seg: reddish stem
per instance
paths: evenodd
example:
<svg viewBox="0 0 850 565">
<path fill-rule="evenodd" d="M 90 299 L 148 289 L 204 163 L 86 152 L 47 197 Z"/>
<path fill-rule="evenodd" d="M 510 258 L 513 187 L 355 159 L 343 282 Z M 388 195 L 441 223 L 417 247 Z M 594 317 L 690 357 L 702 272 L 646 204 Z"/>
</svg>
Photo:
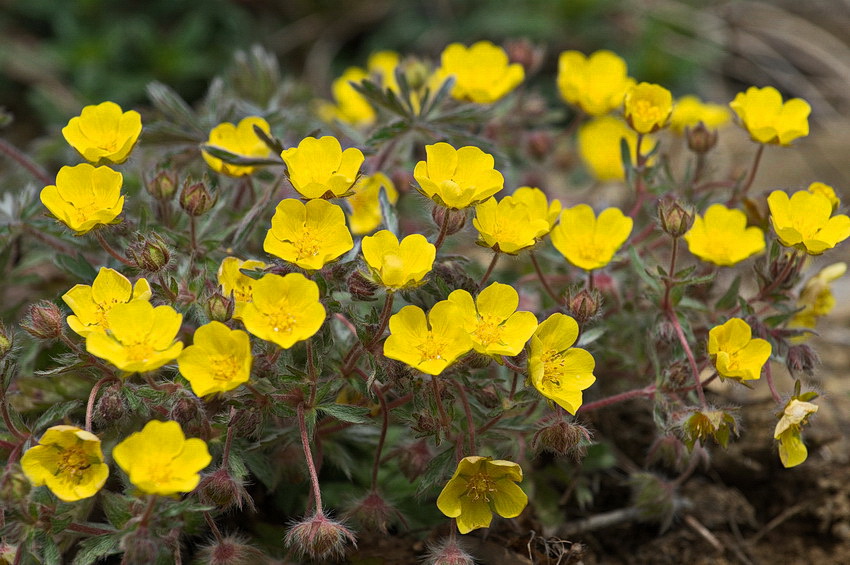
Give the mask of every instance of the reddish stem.
<svg viewBox="0 0 850 565">
<path fill-rule="evenodd" d="M 314 463 L 309 441 L 304 410 L 304 402 L 298 404 L 297 411 L 301 440 L 303 449 L 311 480 L 314 503 L 317 512 L 321 512 L 323 507 L 322 504 L 321 494 L 317 472 Z"/>
<path fill-rule="evenodd" d="M 375 384 L 373 388 L 381 406 L 382 414 L 382 425 L 378 443 L 376 449 L 375 456 L 373 464 L 371 480 L 371 491 L 376 493 L 377 487 L 378 471 L 382 452 L 388 430 L 389 416 L 389 410 L 382 389 L 379 385 Z"/>
<path fill-rule="evenodd" d="M 529 252 L 530 257 L 533 265 L 541 284 L 546 292 L 555 303 L 559 305 L 561 304 L 561 300 L 548 283 L 542 271 L 535 255 L 533 252 Z"/>
<path fill-rule="evenodd" d="M 453 383 L 458 391 L 464 410 L 466 418 L 470 452 L 472 454 L 477 453 L 476 444 L 475 426 L 470 406 L 463 384 L 456 380 L 452 380 Z"/>
<path fill-rule="evenodd" d="M 135 265 L 123 256 L 118 253 L 115 249 L 110 246 L 101 233 L 99 229 L 92 230 L 92 232 L 103 249 L 111 256 L 118 261 L 126 266 L 135 267 Z"/>
<path fill-rule="evenodd" d="M 49 176 L 47 172 L 33 161 L 26 155 L 8 142 L 0 138 L 0 151 L 16 162 L 24 168 L 35 178 L 44 184 L 45 186 L 54 184 L 54 180 Z"/>
<path fill-rule="evenodd" d="M 643 397 L 648 398 L 652 397 L 656 391 L 656 385 L 653 384 L 643 388 L 630 390 L 580 406 L 577 412 L 585 413 L 635 398 Z"/>
<path fill-rule="evenodd" d="M 92 433 L 92 418 L 94 406 L 96 401 L 97 393 L 104 384 L 115 380 L 114 375 L 109 375 L 102 378 L 96 382 L 93 386 L 88 399 L 85 418 L 85 431 Z"/>
</svg>

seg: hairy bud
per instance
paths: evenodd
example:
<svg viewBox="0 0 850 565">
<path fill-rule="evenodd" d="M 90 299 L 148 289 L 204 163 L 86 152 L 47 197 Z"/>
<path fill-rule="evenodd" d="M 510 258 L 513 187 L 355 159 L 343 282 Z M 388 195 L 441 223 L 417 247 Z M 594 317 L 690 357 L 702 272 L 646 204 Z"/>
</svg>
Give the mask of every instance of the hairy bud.
<svg viewBox="0 0 850 565">
<path fill-rule="evenodd" d="M 453 537 L 442 540 L 439 544 L 428 546 L 428 552 L 424 561 L 424 565 L 474 565 L 475 562 L 472 556 L 461 547 L 459 541 L 456 537 Z"/>
<path fill-rule="evenodd" d="M 365 531 L 377 531 L 382 534 L 386 535 L 388 531 L 388 524 L 394 519 L 405 522 L 399 511 L 385 501 L 383 497 L 376 491 L 371 491 L 363 498 L 356 501 L 346 513 L 345 517 L 353 520 Z"/>
<path fill-rule="evenodd" d="M 295 524 L 290 528 L 285 537 L 285 543 L 299 555 L 325 561 L 329 559 L 340 558 L 344 557 L 346 545 L 350 544 L 356 546 L 356 539 L 353 533 L 341 523 L 330 519 L 319 509 L 314 515 Z"/>
<path fill-rule="evenodd" d="M 804 344 L 790 346 L 786 358 L 786 365 L 792 375 L 796 375 L 802 373 L 808 376 L 812 376 L 814 371 L 814 367 L 819 364 L 820 360 L 818 355 L 815 350 L 808 345 Z"/>
<path fill-rule="evenodd" d="M 50 340 L 59 338 L 62 334 L 64 318 L 59 308 L 54 304 L 48 301 L 43 300 L 28 306 L 25 317 L 21 324 L 22 329 L 37 339 Z"/>
<path fill-rule="evenodd" d="M 541 161 L 547 158 L 552 152 L 554 141 L 552 137 L 549 133 L 541 131 L 529 132 L 526 137 L 526 144 L 529 155 L 536 159 Z"/>
<path fill-rule="evenodd" d="M 145 563 L 156 563 L 160 557 L 164 557 L 161 553 L 166 546 L 161 539 L 156 539 L 151 536 L 148 528 L 139 528 L 122 537 L 120 545 L 124 553 L 121 561 L 122 565 L 135 565 Z"/>
<path fill-rule="evenodd" d="M 629 481 L 632 492 L 632 503 L 639 513 L 639 517 L 643 520 L 662 524 L 662 530 L 670 526 L 675 510 L 674 497 L 675 485 L 666 481 L 657 475 L 647 472 L 637 472 L 630 476 Z"/>
<path fill-rule="evenodd" d="M 686 136 L 688 148 L 694 153 L 703 154 L 714 148 L 718 140 L 718 131 L 715 129 L 708 129 L 703 122 L 699 122 L 696 126 L 686 128 Z"/>
<path fill-rule="evenodd" d="M 446 235 L 453 235 L 462 229 L 466 221 L 466 214 L 465 210 L 455 210 L 436 205 L 432 209 L 431 216 L 436 225 L 442 229 L 443 222 L 447 222 Z"/>
<path fill-rule="evenodd" d="M 539 451 L 547 451 L 559 456 L 568 455 L 577 462 L 585 457 L 587 445 L 591 442 L 592 434 L 586 427 L 564 420 L 560 420 L 539 429 L 532 438 L 532 447 Z"/>
<path fill-rule="evenodd" d="M 192 394 L 182 394 L 176 400 L 172 406 L 170 413 L 170 418 L 180 423 L 187 435 L 198 436 L 205 440 L 208 437 L 209 423 L 201 400 Z"/>
<path fill-rule="evenodd" d="M 210 565 L 252 565 L 269 562 L 269 558 L 260 550 L 250 545 L 242 538 L 232 535 L 228 535 L 201 548 L 198 562 Z"/>
<path fill-rule="evenodd" d="M 657 213 L 663 230 L 672 237 L 677 238 L 682 236 L 690 230 L 694 220 L 694 211 L 690 206 L 685 206 L 673 199 L 662 199 L 658 204 Z"/>
<path fill-rule="evenodd" d="M 179 202 L 184 211 L 191 216 L 197 217 L 206 214 L 215 204 L 218 197 L 212 194 L 204 182 L 194 182 L 190 179 L 187 179 L 182 188 L 179 198 Z"/>
<path fill-rule="evenodd" d="M 111 386 L 106 388 L 96 402 L 93 413 L 93 420 L 100 425 L 103 426 L 113 423 L 127 416 L 127 406 L 123 397 L 119 391 L 120 386 Z"/>
<path fill-rule="evenodd" d="M 166 268 L 170 262 L 171 252 L 164 239 L 159 235 L 155 233 L 148 234 L 137 234 L 136 241 L 128 247 L 127 252 L 129 258 L 136 266 L 140 270 L 147 273 L 156 273 Z"/>
<path fill-rule="evenodd" d="M 362 272 L 356 270 L 347 278 L 347 286 L 352 298 L 360 300 L 369 300 L 373 299 L 375 293 L 379 287 L 365 276 Z"/>
<path fill-rule="evenodd" d="M 13 342 L 14 334 L 8 330 L 5 324 L 0 321 L 0 360 L 4 359 L 10 352 L 13 349 L 14 341 Z"/>
<path fill-rule="evenodd" d="M 568 290 L 566 297 L 566 306 L 568 310 L 568 314 L 573 317 L 581 327 L 593 319 L 599 314 L 602 301 L 601 294 L 597 289 L 589 290 L 583 288 L 577 292 Z"/>
<path fill-rule="evenodd" d="M 543 48 L 535 45 L 526 37 L 507 41 L 505 45 L 505 50 L 509 58 L 512 63 L 518 63 L 523 66 L 526 76 L 532 75 L 538 71 L 542 65 L 545 52 Z"/>
<path fill-rule="evenodd" d="M 675 471 L 682 472 L 686 467 L 689 460 L 688 451 L 685 445 L 679 438 L 672 434 L 666 434 L 656 439 L 650 448 L 647 457 L 648 464 L 659 464 L 664 467 Z"/>
<path fill-rule="evenodd" d="M 211 321 L 226 322 L 232 318 L 234 312 L 235 304 L 231 297 L 225 296 L 221 293 L 220 289 L 216 288 L 203 303 L 205 312 Z"/>
<path fill-rule="evenodd" d="M 156 173 L 154 177 L 145 183 L 145 187 L 148 193 L 156 200 L 165 201 L 171 200 L 177 191 L 178 184 L 176 176 L 173 172 L 166 170 L 161 170 Z"/>
<path fill-rule="evenodd" d="M 400 469 L 407 479 L 412 482 L 423 473 L 434 456 L 426 440 L 422 439 L 394 450 L 394 455 L 398 462 Z"/>
<path fill-rule="evenodd" d="M 241 510 L 245 507 L 252 512 L 256 510 L 253 500 L 248 493 L 242 480 L 234 478 L 226 468 L 220 468 L 211 474 L 204 477 L 198 485 L 197 490 L 201 503 L 215 506 L 221 510 L 228 510 L 234 508 Z"/>
</svg>

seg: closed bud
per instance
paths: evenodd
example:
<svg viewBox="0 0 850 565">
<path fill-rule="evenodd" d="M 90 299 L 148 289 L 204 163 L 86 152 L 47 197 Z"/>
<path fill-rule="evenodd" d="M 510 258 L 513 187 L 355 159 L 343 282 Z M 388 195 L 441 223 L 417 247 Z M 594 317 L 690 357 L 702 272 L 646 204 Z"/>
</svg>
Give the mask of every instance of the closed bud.
<svg viewBox="0 0 850 565">
<path fill-rule="evenodd" d="M 166 170 L 161 170 L 156 173 L 154 177 L 145 183 L 146 191 L 154 198 L 161 201 L 167 201 L 172 199 L 176 192 L 178 184 L 176 176 L 173 172 Z"/>
<path fill-rule="evenodd" d="M 400 469 L 407 479 L 412 482 L 424 472 L 430 462 L 433 458 L 433 454 L 427 442 L 423 439 L 394 450 L 394 455 L 398 463 Z"/>
<path fill-rule="evenodd" d="M 540 428 L 534 435 L 532 439 L 532 447 L 538 451 L 547 451 L 558 456 L 570 455 L 576 461 L 580 461 L 586 453 L 587 445 L 591 442 L 592 434 L 583 426 L 564 420 L 560 420 Z"/>
<path fill-rule="evenodd" d="M 466 214 L 465 210 L 456 210 L 447 208 L 443 206 L 436 205 L 432 207 L 432 218 L 436 225 L 442 229 L 443 223 L 447 221 L 446 231 L 446 235 L 453 235 L 462 229 L 465 224 L 466 218 Z"/>
<path fill-rule="evenodd" d="M 762 287 L 771 287 L 776 291 L 788 290 L 796 284 L 799 271 L 801 265 L 798 261 L 797 255 L 792 253 L 782 253 L 777 257 L 768 263 L 766 276 L 762 277 Z"/>
<path fill-rule="evenodd" d="M 128 256 L 138 269 L 146 273 L 157 273 L 167 267 L 170 262 L 171 252 L 169 248 L 162 237 L 155 233 L 148 234 L 137 234 L 136 241 L 128 247 L 127 252 Z"/>
<path fill-rule="evenodd" d="M 111 386 L 106 388 L 96 403 L 93 412 L 93 419 L 98 425 L 103 426 L 113 423 L 127 416 L 127 406 L 118 386 Z"/>
<path fill-rule="evenodd" d="M 208 212 L 215 204 L 217 200 L 217 195 L 211 194 L 205 182 L 194 182 L 190 179 L 187 179 L 182 188 L 179 198 L 180 205 L 187 214 L 196 217 L 201 216 Z"/>
<path fill-rule="evenodd" d="M 424 561 L 424 565 L 474 565 L 475 561 L 472 556 L 461 547 L 457 537 L 452 536 L 435 545 L 429 546 L 427 555 Z"/>
<path fill-rule="evenodd" d="M 11 508 L 15 505 L 26 499 L 32 488 L 31 483 L 21 469 L 20 464 L 15 464 L 7 465 L 6 469 L 0 476 L 0 503 L 0 507 Z"/>
<path fill-rule="evenodd" d="M 674 199 L 663 199 L 659 201 L 657 210 L 662 229 L 672 237 L 677 238 L 682 236 L 690 230 L 694 220 L 694 211 L 691 207 L 684 206 Z"/>
<path fill-rule="evenodd" d="M 8 329 L 2 321 L 0 321 L 0 360 L 4 359 L 9 353 L 13 347 L 13 335 Z"/>
<path fill-rule="evenodd" d="M 229 321 L 233 315 L 235 304 L 231 297 L 225 296 L 221 293 L 220 289 L 216 288 L 204 302 L 204 309 L 206 314 L 211 321 L 217 321 L 223 323 Z"/>
<path fill-rule="evenodd" d="M 543 160 L 550 155 L 553 147 L 553 137 L 547 132 L 537 131 L 539 132 L 531 132 L 527 134 L 526 141 L 528 153 L 534 158 L 538 160 Z M 536 183 L 529 186 L 538 186 Z"/>
<path fill-rule="evenodd" d="M 789 347 L 786 359 L 786 365 L 793 377 L 801 373 L 809 376 L 813 376 L 814 368 L 820 361 L 819 357 L 815 350 L 808 345 L 804 344 L 797 344 Z"/>
<path fill-rule="evenodd" d="M 148 528 L 139 528 L 126 535 L 121 539 L 120 545 L 123 552 L 122 561 L 122 565 L 136 565 L 153 563 L 157 563 L 159 558 L 164 556 L 159 552 L 166 547 L 161 539 L 154 539 L 150 534 Z"/>
<path fill-rule="evenodd" d="M 718 140 L 718 131 L 715 129 L 710 130 L 705 126 L 703 122 L 699 122 L 696 126 L 686 128 L 686 136 L 688 148 L 694 153 L 703 154 L 714 148 Z"/>
<path fill-rule="evenodd" d="M 439 421 L 433 415 L 428 412 L 423 411 L 421 412 L 414 413 L 415 422 L 412 426 L 412 428 L 416 433 L 427 435 L 437 432 L 441 427 Z"/>
<path fill-rule="evenodd" d="M 314 515 L 295 524 L 290 528 L 285 537 L 285 543 L 298 555 L 326 562 L 331 559 L 338 559 L 344 557 L 346 545 L 350 544 L 356 546 L 356 539 L 353 533 L 340 522 L 329 519 L 322 510 L 317 510 Z"/>
<path fill-rule="evenodd" d="M 424 87 L 431 76 L 431 70 L 429 66 L 421 60 L 413 58 L 407 61 L 404 67 L 404 75 L 411 89 L 415 91 Z M 432 91 L 430 94 L 431 98 L 437 93 Z"/>
<path fill-rule="evenodd" d="M 687 466 L 689 460 L 688 451 L 685 445 L 679 438 L 672 434 L 667 434 L 656 439 L 650 448 L 647 457 L 648 464 L 659 464 L 664 467 L 679 472 L 683 472 Z"/>
<path fill-rule="evenodd" d="M 379 493 L 372 491 L 363 498 L 355 502 L 350 509 L 346 512 L 345 517 L 354 521 L 364 531 L 368 531 L 372 532 L 377 531 L 385 535 L 388 533 L 388 525 L 391 520 L 395 519 L 403 521 L 403 519 L 398 511 L 384 500 Z"/>
<path fill-rule="evenodd" d="M 231 425 L 238 437 L 258 438 L 263 430 L 264 418 L 263 413 L 259 407 L 255 406 L 246 406 L 238 410 L 231 421 Z"/>
<path fill-rule="evenodd" d="M 373 298 L 375 293 L 379 287 L 358 270 L 356 270 L 347 278 L 347 286 L 352 298 L 360 300 L 369 300 Z"/>
<path fill-rule="evenodd" d="M 226 468 L 221 468 L 203 478 L 199 484 L 197 490 L 201 503 L 214 506 L 220 510 L 228 510 L 234 508 L 241 510 L 245 507 L 252 512 L 256 509 L 254 503 L 244 486 L 244 482 L 233 477 Z"/>
<path fill-rule="evenodd" d="M 37 339 L 50 340 L 59 338 L 62 334 L 64 318 L 61 312 L 57 306 L 51 302 L 42 300 L 35 304 L 32 304 L 27 307 L 27 312 L 21 324 L 22 329 Z"/>
<path fill-rule="evenodd" d="M 172 406 L 169 417 L 178 422 L 188 436 L 198 436 L 203 439 L 207 439 L 209 428 L 209 423 L 201 400 L 192 394 L 184 393 L 179 396 Z"/>
<path fill-rule="evenodd" d="M 600 311 L 601 303 L 601 296 L 598 290 L 582 289 L 576 293 L 572 291 L 568 291 L 566 297 L 566 305 L 568 310 L 568 314 L 573 317 L 581 327 L 596 317 Z"/>
<path fill-rule="evenodd" d="M 210 565 L 251 565 L 270 562 L 269 558 L 259 549 L 250 545 L 242 538 L 232 535 L 227 535 L 218 540 L 214 540 L 210 544 L 200 548 L 198 562 Z"/>
<path fill-rule="evenodd" d="M 526 77 L 535 73 L 540 69 L 543 61 L 545 50 L 541 47 L 534 45 L 528 38 L 521 38 L 507 41 L 505 45 L 505 50 L 509 58 L 512 63 L 518 63 L 523 66 Z"/>
</svg>

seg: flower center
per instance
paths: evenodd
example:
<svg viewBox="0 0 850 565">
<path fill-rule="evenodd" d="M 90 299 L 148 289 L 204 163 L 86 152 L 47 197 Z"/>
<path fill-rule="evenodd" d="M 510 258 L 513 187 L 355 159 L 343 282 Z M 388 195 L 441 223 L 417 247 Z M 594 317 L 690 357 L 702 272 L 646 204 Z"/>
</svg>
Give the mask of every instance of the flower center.
<svg viewBox="0 0 850 565">
<path fill-rule="evenodd" d="M 480 318 L 479 323 L 473 333 L 474 338 L 485 347 L 492 343 L 502 342 L 502 328 L 499 324 L 500 321 L 494 316 L 489 315 Z"/>
<path fill-rule="evenodd" d="M 233 379 L 239 371 L 240 367 L 238 360 L 232 356 L 219 356 L 211 359 L 210 368 L 210 373 L 213 380 L 227 382 Z"/>
<path fill-rule="evenodd" d="M 633 110 L 633 114 L 641 120 L 649 121 L 655 123 L 662 123 L 666 117 L 665 113 L 657 106 L 646 100 L 636 100 Z"/>
<path fill-rule="evenodd" d="M 420 352 L 424 361 L 437 360 L 442 360 L 443 358 L 442 354 L 446 346 L 445 341 L 435 338 L 433 334 L 430 331 L 428 335 L 425 339 L 417 348 Z"/>
<path fill-rule="evenodd" d="M 490 502 L 492 496 L 490 493 L 496 492 L 495 482 L 485 473 L 479 472 L 471 477 L 468 482 L 465 494 L 473 500 L 483 500 L 485 502 Z"/>
<path fill-rule="evenodd" d="M 148 343 L 135 343 L 131 344 L 125 344 L 125 349 L 127 357 L 130 361 L 139 361 L 146 362 L 154 351 L 153 346 Z"/>
<path fill-rule="evenodd" d="M 310 229 L 305 226 L 302 234 L 299 239 L 292 241 L 292 244 L 296 252 L 296 260 L 301 260 L 319 255 L 320 243 L 316 236 L 312 233 Z"/>
<path fill-rule="evenodd" d="M 293 328 L 297 324 L 297 319 L 292 313 L 281 311 L 270 313 L 264 313 L 268 324 L 272 328 L 275 333 L 291 333 Z"/>
<path fill-rule="evenodd" d="M 544 352 L 541 356 L 541 361 L 543 365 L 543 384 L 548 388 L 561 388 L 561 379 L 565 377 L 566 370 L 564 366 L 564 358 L 555 350 L 551 349 Z"/>
<path fill-rule="evenodd" d="M 89 458 L 80 446 L 76 446 L 69 448 L 61 449 L 57 461 L 57 470 L 55 475 L 65 475 L 69 477 L 71 481 L 78 483 L 82 481 L 85 470 L 91 466 Z"/>
</svg>

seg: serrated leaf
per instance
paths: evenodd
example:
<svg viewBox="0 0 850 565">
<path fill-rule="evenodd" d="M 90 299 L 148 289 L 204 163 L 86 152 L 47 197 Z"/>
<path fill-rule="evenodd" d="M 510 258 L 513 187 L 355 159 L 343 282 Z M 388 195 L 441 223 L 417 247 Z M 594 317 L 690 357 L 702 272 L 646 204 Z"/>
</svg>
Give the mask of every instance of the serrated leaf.
<svg viewBox="0 0 850 565">
<path fill-rule="evenodd" d="M 445 477 L 451 474 L 451 470 L 453 466 L 454 447 L 445 450 L 431 459 L 422 475 L 418 479 L 419 482 L 416 493 L 417 497 L 421 497 L 428 493 L 436 484 L 442 483 Z"/>
<path fill-rule="evenodd" d="M 369 410 L 365 407 L 337 404 L 317 405 L 318 410 L 341 421 L 356 424 L 363 424 L 372 421 L 368 418 Z"/>
<path fill-rule="evenodd" d="M 63 419 L 77 408 L 82 408 L 83 404 L 81 400 L 74 400 L 57 403 L 53 405 L 44 412 L 37 420 L 33 427 L 33 432 L 38 433 L 43 429 L 54 422 Z"/>
<path fill-rule="evenodd" d="M 73 561 L 73 565 L 92 565 L 99 560 L 110 555 L 116 554 L 120 552 L 119 544 L 123 533 L 119 533 L 109 534 L 93 537 L 80 541 L 78 545 L 78 551 Z"/>
<path fill-rule="evenodd" d="M 131 519 L 133 515 L 131 510 L 132 500 L 123 495 L 106 490 L 102 490 L 102 504 L 104 512 L 109 523 L 117 529 L 122 529 L 127 522 Z"/>
<path fill-rule="evenodd" d="M 272 465 L 271 459 L 268 455 L 257 450 L 249 450 L 242 454 L 246 466 L 251 472 L 266 488 L 270 492 L 274 490 L 279 480 L 281 467 Z"/>
</svg>

